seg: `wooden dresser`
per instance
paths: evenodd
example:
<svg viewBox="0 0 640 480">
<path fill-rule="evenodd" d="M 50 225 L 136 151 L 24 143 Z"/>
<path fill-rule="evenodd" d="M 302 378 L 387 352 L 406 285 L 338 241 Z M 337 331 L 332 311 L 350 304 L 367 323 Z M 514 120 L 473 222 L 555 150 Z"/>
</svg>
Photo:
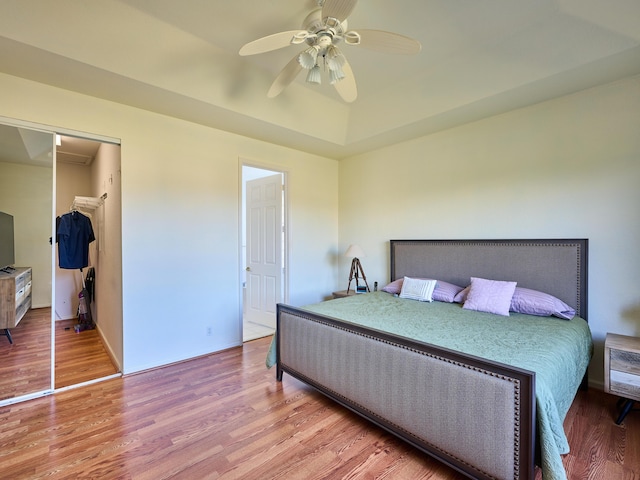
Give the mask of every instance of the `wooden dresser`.
<svg viewBox="0 0 640 480">
<path fill-rule="evenodd" d="M 605 392 L 618 396 L 626 400 L 616 423 L 620 424 L 633 405 L 634 401 L 640 401 L 640 338 L 608 333 L 605 342 L 604 360 L 605 374 Z"/>
<path fill-rule="evenodd" d="M 3 329 L 10 343 L 13 343 L 9 329 L 16 327 L 31 306 L 32 269 L 29 267 L 18 267 L 10 273 L 0 273 L 0 329 Z"/>
</svg>

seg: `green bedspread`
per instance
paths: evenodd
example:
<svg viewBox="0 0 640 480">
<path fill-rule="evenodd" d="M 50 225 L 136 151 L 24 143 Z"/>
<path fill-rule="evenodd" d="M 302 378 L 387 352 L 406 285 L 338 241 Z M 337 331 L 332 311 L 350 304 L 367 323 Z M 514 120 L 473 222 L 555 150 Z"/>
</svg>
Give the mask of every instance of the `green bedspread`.
<svg viewBox="0 0 640 480">
<path fill-rule="evenodd" d="M 513 313 L 508 317 L 465 310 L 460 305 L 437 302 L 428 303 L 402 299 L 383 292 L 374 292 L 306 306 L 306 310 L 410 338 L 536 372 L 537 423 L 541 446 L 543 476 L 545 480 L 562 480 L 567 478 L 560 455 L 570 452 L 563 426 L 564 419 L 572 403 L 592 355 L 592 338 L 587 322 L 577 316 L 571 321 L 550 317 L 538 317 Z M 275 347 L 273 342 L 267 358 L 267 366 L 275 365 Z"/>
</svg>

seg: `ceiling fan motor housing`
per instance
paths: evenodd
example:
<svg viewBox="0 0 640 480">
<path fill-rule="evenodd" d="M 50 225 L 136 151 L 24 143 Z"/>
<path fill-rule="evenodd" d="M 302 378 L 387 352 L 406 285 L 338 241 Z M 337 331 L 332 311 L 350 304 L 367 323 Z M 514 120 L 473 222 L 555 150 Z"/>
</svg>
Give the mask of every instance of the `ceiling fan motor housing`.
<svg viewBox="0 0 640 480">
<path fill-rule="evenodd" d="M 316 9 L 307 16 L 303 22 L 302 27 L 310 33 L 306 40 L 309 45 L 317 45 L 323 48 L 328 47 L 330 43 L 337 43 L 341 40 L 347 29 L 347 19 L 341 22 L 337 19 L 329 17 L 322 19 L 322 9 Z"/>
</svg>

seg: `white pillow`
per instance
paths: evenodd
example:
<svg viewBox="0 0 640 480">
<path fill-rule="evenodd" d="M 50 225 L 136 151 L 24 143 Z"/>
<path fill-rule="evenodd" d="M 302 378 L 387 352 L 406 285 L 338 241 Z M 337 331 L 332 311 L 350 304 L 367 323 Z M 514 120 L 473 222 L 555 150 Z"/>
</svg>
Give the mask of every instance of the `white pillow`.
<svg viewBox="0 0 640 480">
<path fill-rule="evenodd" d="M 404 298 L 429 302 L 433 301 L 432 295 L 436 285 L 437 281 L 432 279 L 419 279 L 404 277 L 402 288 L 399 297 Z"/>
</svg>

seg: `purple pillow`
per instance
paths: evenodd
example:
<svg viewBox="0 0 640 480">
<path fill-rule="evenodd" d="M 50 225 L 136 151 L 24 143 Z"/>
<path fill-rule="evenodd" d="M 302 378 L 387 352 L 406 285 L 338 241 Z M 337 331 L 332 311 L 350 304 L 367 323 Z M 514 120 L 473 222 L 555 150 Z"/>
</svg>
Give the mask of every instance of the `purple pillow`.
<svg viewBox="0 0 640 480">
<path fill-rule="evenodd" d="M 575 310 L 554 296 L 535 290 L 525 288 L 517 287 L 511 300 L 510 310 L 514 312 L 539 316 L 555 316 L 562 319 L 571 320 L 576 314 Z"/>
<path fill-rule="evenodd" d="M 432 295 L 433 300 L 450 303 L 453 303 L 455 297 L 463 288 L 450 283 L 438 280 Z M 401 278 L 390 283 L 381 290 L 392 294 L 400 294 L 404 278 Z"/>
<path fill-rule="evenodd" d="M 401 291 L 402 286 L 404 278 L 400 278 L 390 283 L 384 287 L 383 286 L 382 291 L 393 294 L 399 294 Z"/>
<path fill-rule="evenodd" d="M 463 304 L 465 302 L 468 295 L 470 289 L 470 285 L 469 285 L 456 294 L 453 300 L 455 303 L 459 303 Z"/>
<path fill-rule="evenodd" d="M 509 309 L 511 304 L 511 300 L 514 294 L 517 282 L 500 281 L 471 277 L 471 283 L 468 295 L 464 304 L 463 309 L 479 311 L 505 316 L 509 316 Z"/>
<path fill-rule="evenodd" d="M 433 293 L 433 299 L 437 301 L 452 303 L 456 295 L 464 289 L 457 285 L 442 281 L 438 280 L 435 289 Z"/>
</svg>

